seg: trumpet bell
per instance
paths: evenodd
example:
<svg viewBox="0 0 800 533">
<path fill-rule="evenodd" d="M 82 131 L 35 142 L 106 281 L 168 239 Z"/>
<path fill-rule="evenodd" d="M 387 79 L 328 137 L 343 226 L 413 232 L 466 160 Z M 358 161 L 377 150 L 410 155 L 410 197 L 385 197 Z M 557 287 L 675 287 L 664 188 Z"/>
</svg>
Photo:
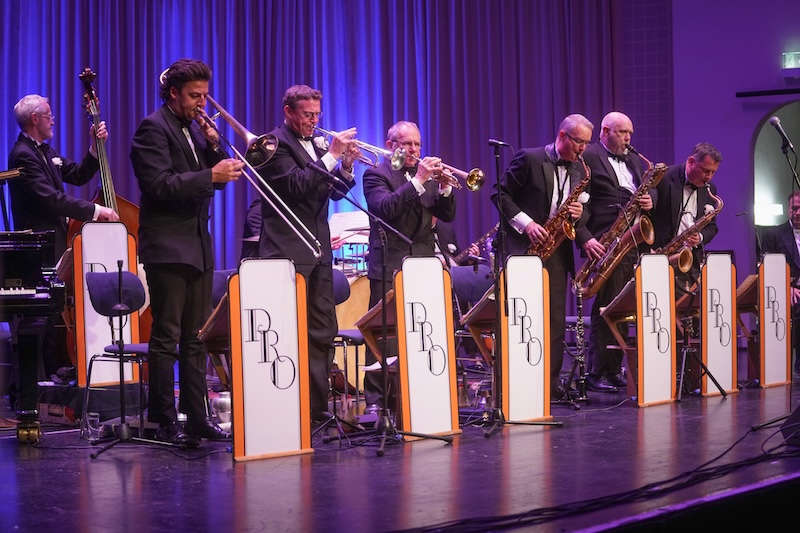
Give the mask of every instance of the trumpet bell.
<svg viewBox="0 0 800 533">
<path fill-rule="evenodd" d="M 467 187 L 469 190 L 474 192 L 479 190 L 483 185 L 485 180 L 485 176 L 482 170 L 477 168 L 473 168 L 468 174 L 466 180 Z"/>
<path fill-rule="evenodd" d="M 397 148 L 392 154 L 390 158 L 390 162 L 392 169 L 396 171 L 402 169 L 405 165 L 406 157 L 408 152 L 403 148 Z"/>
<path fill-rule="evenodd" d="M 254 138 L 249 143 L 247 151 L 245 155 L 248 161 L 254 168 L 259 169 L 263 167 L 274 155 L 278 147 L 278 140 L 276 136 L 271 134 L 265 134 Z"/>
</svg>

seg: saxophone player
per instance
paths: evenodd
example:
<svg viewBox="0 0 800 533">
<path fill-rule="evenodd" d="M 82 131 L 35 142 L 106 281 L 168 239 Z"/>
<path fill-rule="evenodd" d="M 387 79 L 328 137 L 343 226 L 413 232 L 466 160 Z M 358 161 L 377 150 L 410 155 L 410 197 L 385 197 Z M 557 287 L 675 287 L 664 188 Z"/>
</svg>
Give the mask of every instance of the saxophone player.
<svg viewBox="0 0 800 533">
<path fill-rule="evenodd" d="M 658 200 L 652 212 L 652 216 L 655 232 L 654 249 L 660 248 L 678 236 L 684 234 L 694 225 L 696 221 L 714 209 L 715 203 L 708 191 L 716 196 L 716 186 L 711 182 L 722 160 L 722 156 L 718 149 L 708 142 L 701 142 L 696 145 L 684 163 L 670 166 L 656 189 Z M 684 274 L 677 273 L 677 280 L 684 289 L 690 287 L 698 278 L 705 247 L 719 231 L 714 219 L 699 231 L 690 231 L 683 238 L 684 245 L 691 249 L 693 259 L 691 268 Z"/>
<path fill-rule="evenodd" d="M 494 193 L 492 199 L 500 204 L 507 236 L 505 253 L 510 254 L 525 254 L 531 246 L 545 241 L 550 237 L 543 225 L 559 210 L 571 191 L 585 176 L 584 166 L 577 160 L 591 141 L 593 124 L 581 114 L 573 114 L 564 118 L 559 126 L 555 141 L 547 146 L 523 149 L 515 155 L 502 179 L 500 194 Z M 567 283 L 567 273 L 574 270 L 574 259 L 571 241 L 565 240 L 543 263 L 549 274 L 550 315 L 551 319 L 550 370 L 551 400 L 562 399 L 566 393 L 558 380 L 563 358 L 563 343 L 565 327 L 565 303 Z M 577 200 L 566 206 L 573 221 L 583 222 L 584 214 L 583 205 Z"/>
<path fill-rule="evenodd" d="M 607 252 L 598 239 L 613 225 L 621 209 L 628 204 L 633 194 L 640 186 L 643 172 L 641 159 L 628 152 L 627 147 L 630 143 L 634 129 L 631 119 L 621 112 L 610 112 L 602 120 L 599 141 L 589 145 L 584 153 L 584 159 L 593 174 L 589 187 L 590 199 L 587 205 L 589 213 L 586 225 L 577 230 L 576 241 L 587 257 L 598 260 Z M 608 350 L 607 346 L 616 342 L 608 326 L 600 315 L 600 309 L 608 304 L 620 291 L 632 276 L 637 254 L 635 249 L 630 249 L 596 295 L 592 308 L 588 362 L 589 370 L 587 385 L 590 390 L 601 392 L 616 392 L 627 385 L 620 372 L 622 356 L 620 350 Z M 653 208 L 653 196 L 649 192 L 640 196 L 638 200 L 641 211 L 648 212 Z M 633 225 L 635 220 L 630 220 L 629 224 Z"/>
</svg>

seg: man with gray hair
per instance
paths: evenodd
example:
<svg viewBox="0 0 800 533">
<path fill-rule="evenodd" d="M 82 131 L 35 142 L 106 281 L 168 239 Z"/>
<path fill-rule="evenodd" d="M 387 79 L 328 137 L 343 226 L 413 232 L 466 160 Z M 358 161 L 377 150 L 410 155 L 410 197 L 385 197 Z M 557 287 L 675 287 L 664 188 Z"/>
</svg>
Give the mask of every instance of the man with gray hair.
<svg viewBox="0 0 800 533">
<path fill-rule="evenodd" d="M 499 203 L 503 216 L 503 224 L 507 236 L 505 254 L 510 255 L 525 255 L 531 245 L 547 241 L 550 237 L 544 226 L 562 207 L 572 191 L 585 177 L 584 166 L 577 161 L 591 141 L 593 124 L 581 114 L 570 114 L 560 123 L 555 141 L 551 144 L 536 148 L 524 148 L 514 156 L 502 179 L 500 194 L 496 193 L 492 195 L 493 202 Z M 559 380 L 563 357 L 566 311 L 565 307 L 567 274 L 575 269 L 572 242 L 566 239 L 543 263 L 549 274 L 550 338 L 550 396 L 553 401 L 563 399 L 566 394 Z M 569 203 L 567 209 L 577 228 L 584 222 L 585 215 L 581 201 Z"/>
<path fill-rule="evenodd" d="M 363 179 L 364 194 L 369 209 L 409 238 L 412 242 L 411 255 L 433 255 L 435 238 L 432 223 L 433 216 L 448 223 L 455 218 L 455 200 L 450 185 L 439 183 L 433 178 L 442 171 L 442 161 L 437 157 L 421 157 L 421 135 L 417 125 L 409 121 L 399 121 L 389 128 L 385 145 L 388 150 L 404 149 L 406 156 L 402 168 L 395 170 L 386 159 L 378 167 L 367 169 Z M 390 232 L 386 232 L 386 247 L 382 243 L 380 237 L 381 228 L 370 220 L 370 257 L 368 269 L 368 277 L 370 281 L 370 308 L 383 298 L 382 285 L 382 274 L 385 266 L 385 289 L 391 289 L 394 271 L 401 268 L 403 258 L 409 254 L 409 247 Z M 365 378 L 364 389 L 369 412 L 385 403 L 382 376 L 369 372 Z M 374 353 L 368 350 L 365 364 L 375 363 Z"/>
<path fill-rule="evenodd" d="M 109 133 L 103 121 L 95 135 L 94 126 L 90 128 L 90 148 L 80 164 L 58 155 L 48 142 L 52 138 L 55 118 L 47 98 L 34 94 L 23 97 L 14 107 L 14 113 L 21 130 L 17 140 L 9 156 L 9 168 L 22 168 L 22 176 L 9 182 L 11 205 L 15 229 L 19 230 L 28 229 L 39 231 L 53 230 L 55 234 L 54 241 L 54 263 L 67 248 L 67 217 L 83 221 L 97 220 L 102 221 L 119 221 L 118 215 L 109 208 L 65 194 L 64 182 L 76 185 L 86 184 L 99 169 L 95 148 L 96 138 L 105 143 Z"/>
</svg>

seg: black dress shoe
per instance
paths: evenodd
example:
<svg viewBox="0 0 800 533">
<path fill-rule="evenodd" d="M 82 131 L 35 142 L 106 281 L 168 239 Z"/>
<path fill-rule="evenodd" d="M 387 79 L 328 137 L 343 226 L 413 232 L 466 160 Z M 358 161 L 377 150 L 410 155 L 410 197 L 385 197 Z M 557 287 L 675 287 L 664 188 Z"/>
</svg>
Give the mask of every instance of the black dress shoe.
<svg viewBox="0 0 800 533">
<path fill-rule="evenodd" d="M 199 444 L 198 439 L 181 431 L 179 427 L 176 423 L 173 422 L 169 423 L 164 423 L 160 424 L 155 436 L 155 440 L 163 442 L 177 445 L 189 448 L 196 448 Z"/>
<path fill-rule="evenodd" d="M 231 434 L 221 429 L 218 425 L 207 420 L 205 420 L 198 423 L 187 423 L 186 430 L 186 434 L 199 439 L 203 438 L 214 441 L 231 441 Z"/>
<path fill-rule="evenodd" d="M 586 379 L 586 384 L 588 389 L 595 392 L 614 393 L 618 392 L 619 389 L 610 383 L 605 377 L 595 376 L 589 375 Z"/>
<path fill-rule="evenodd" d="M 617 373 L 612 375 L 606 376 L 606 379 L 609 384 L 620 389 L 623 389 L 627 387 L 627 382 L 621 373 Z"/>
<path fill-rule="evenodd" d="M 567 394 L 563 386 L 559 384 L 558 385 L 551 387 L 550 401 L 560 401 L 566 399 Z"/>
</svg>

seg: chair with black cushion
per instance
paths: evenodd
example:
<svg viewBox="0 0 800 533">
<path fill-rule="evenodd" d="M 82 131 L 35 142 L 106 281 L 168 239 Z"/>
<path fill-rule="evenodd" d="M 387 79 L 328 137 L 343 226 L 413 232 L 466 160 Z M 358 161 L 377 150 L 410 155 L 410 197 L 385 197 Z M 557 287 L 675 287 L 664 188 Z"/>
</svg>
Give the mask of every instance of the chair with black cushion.
<svg viewBox="0 0 800 533">
<path fill-rule="evenodd" d="M 142 363 L 146 361 L 148 350 L 148 343 L 125 344 L 122 335 L 122 328 L 125 317 L 138 311 L 145 302 L 145 292 L 142 282 L 135 274 L 121 269 L 121 261 L 118 261 L 118 272 L 90 272 L 86 274 L 86 284 L 92 306 L 97 313 L 108 318 L 111 331 L 111 344 L 105 347 L 103 353 L 93 355 L 90 359 L 87 371 L 87 384 L 84 394 L 82 426 L 86 425 L 86 415 L 88 410 L 92 368 L 95 361 L 117 361 L 119 365 L 120 422 L 117 432 L 116 439 L 92 455 L 92 459 L 119 442 L 135 441 L 156 442 L 141 438 L 144 426 Z M 139 438 L 131 436 L 126 417 L 126 408 L 124 370 L 125 363 L 137 364 L 139 381 L 138 395 L 139 405 Z"/>
<path fill-rule="evenodd" d="M 355 361 L 356 375 L 354 381 L 357 401 L 359 397 L 358 372 L 359 352 L 359 347 L 365 345 L 365 341 L 363 335 L 358 329 L 339 329 L 334 340 L 334 346 L 341 346 L 343 350 L 344 382 L 345 399 L 349 398 L 347 393 L 349 382 L 348 377 L 348 348 L 352 345 L 355 349 Z M 334 300 L 336 305 L 343 303 L 350 297 L 350 287 L 348 279 L 342 271 L 334 269 L 333 274 Z"/>
</svg>

